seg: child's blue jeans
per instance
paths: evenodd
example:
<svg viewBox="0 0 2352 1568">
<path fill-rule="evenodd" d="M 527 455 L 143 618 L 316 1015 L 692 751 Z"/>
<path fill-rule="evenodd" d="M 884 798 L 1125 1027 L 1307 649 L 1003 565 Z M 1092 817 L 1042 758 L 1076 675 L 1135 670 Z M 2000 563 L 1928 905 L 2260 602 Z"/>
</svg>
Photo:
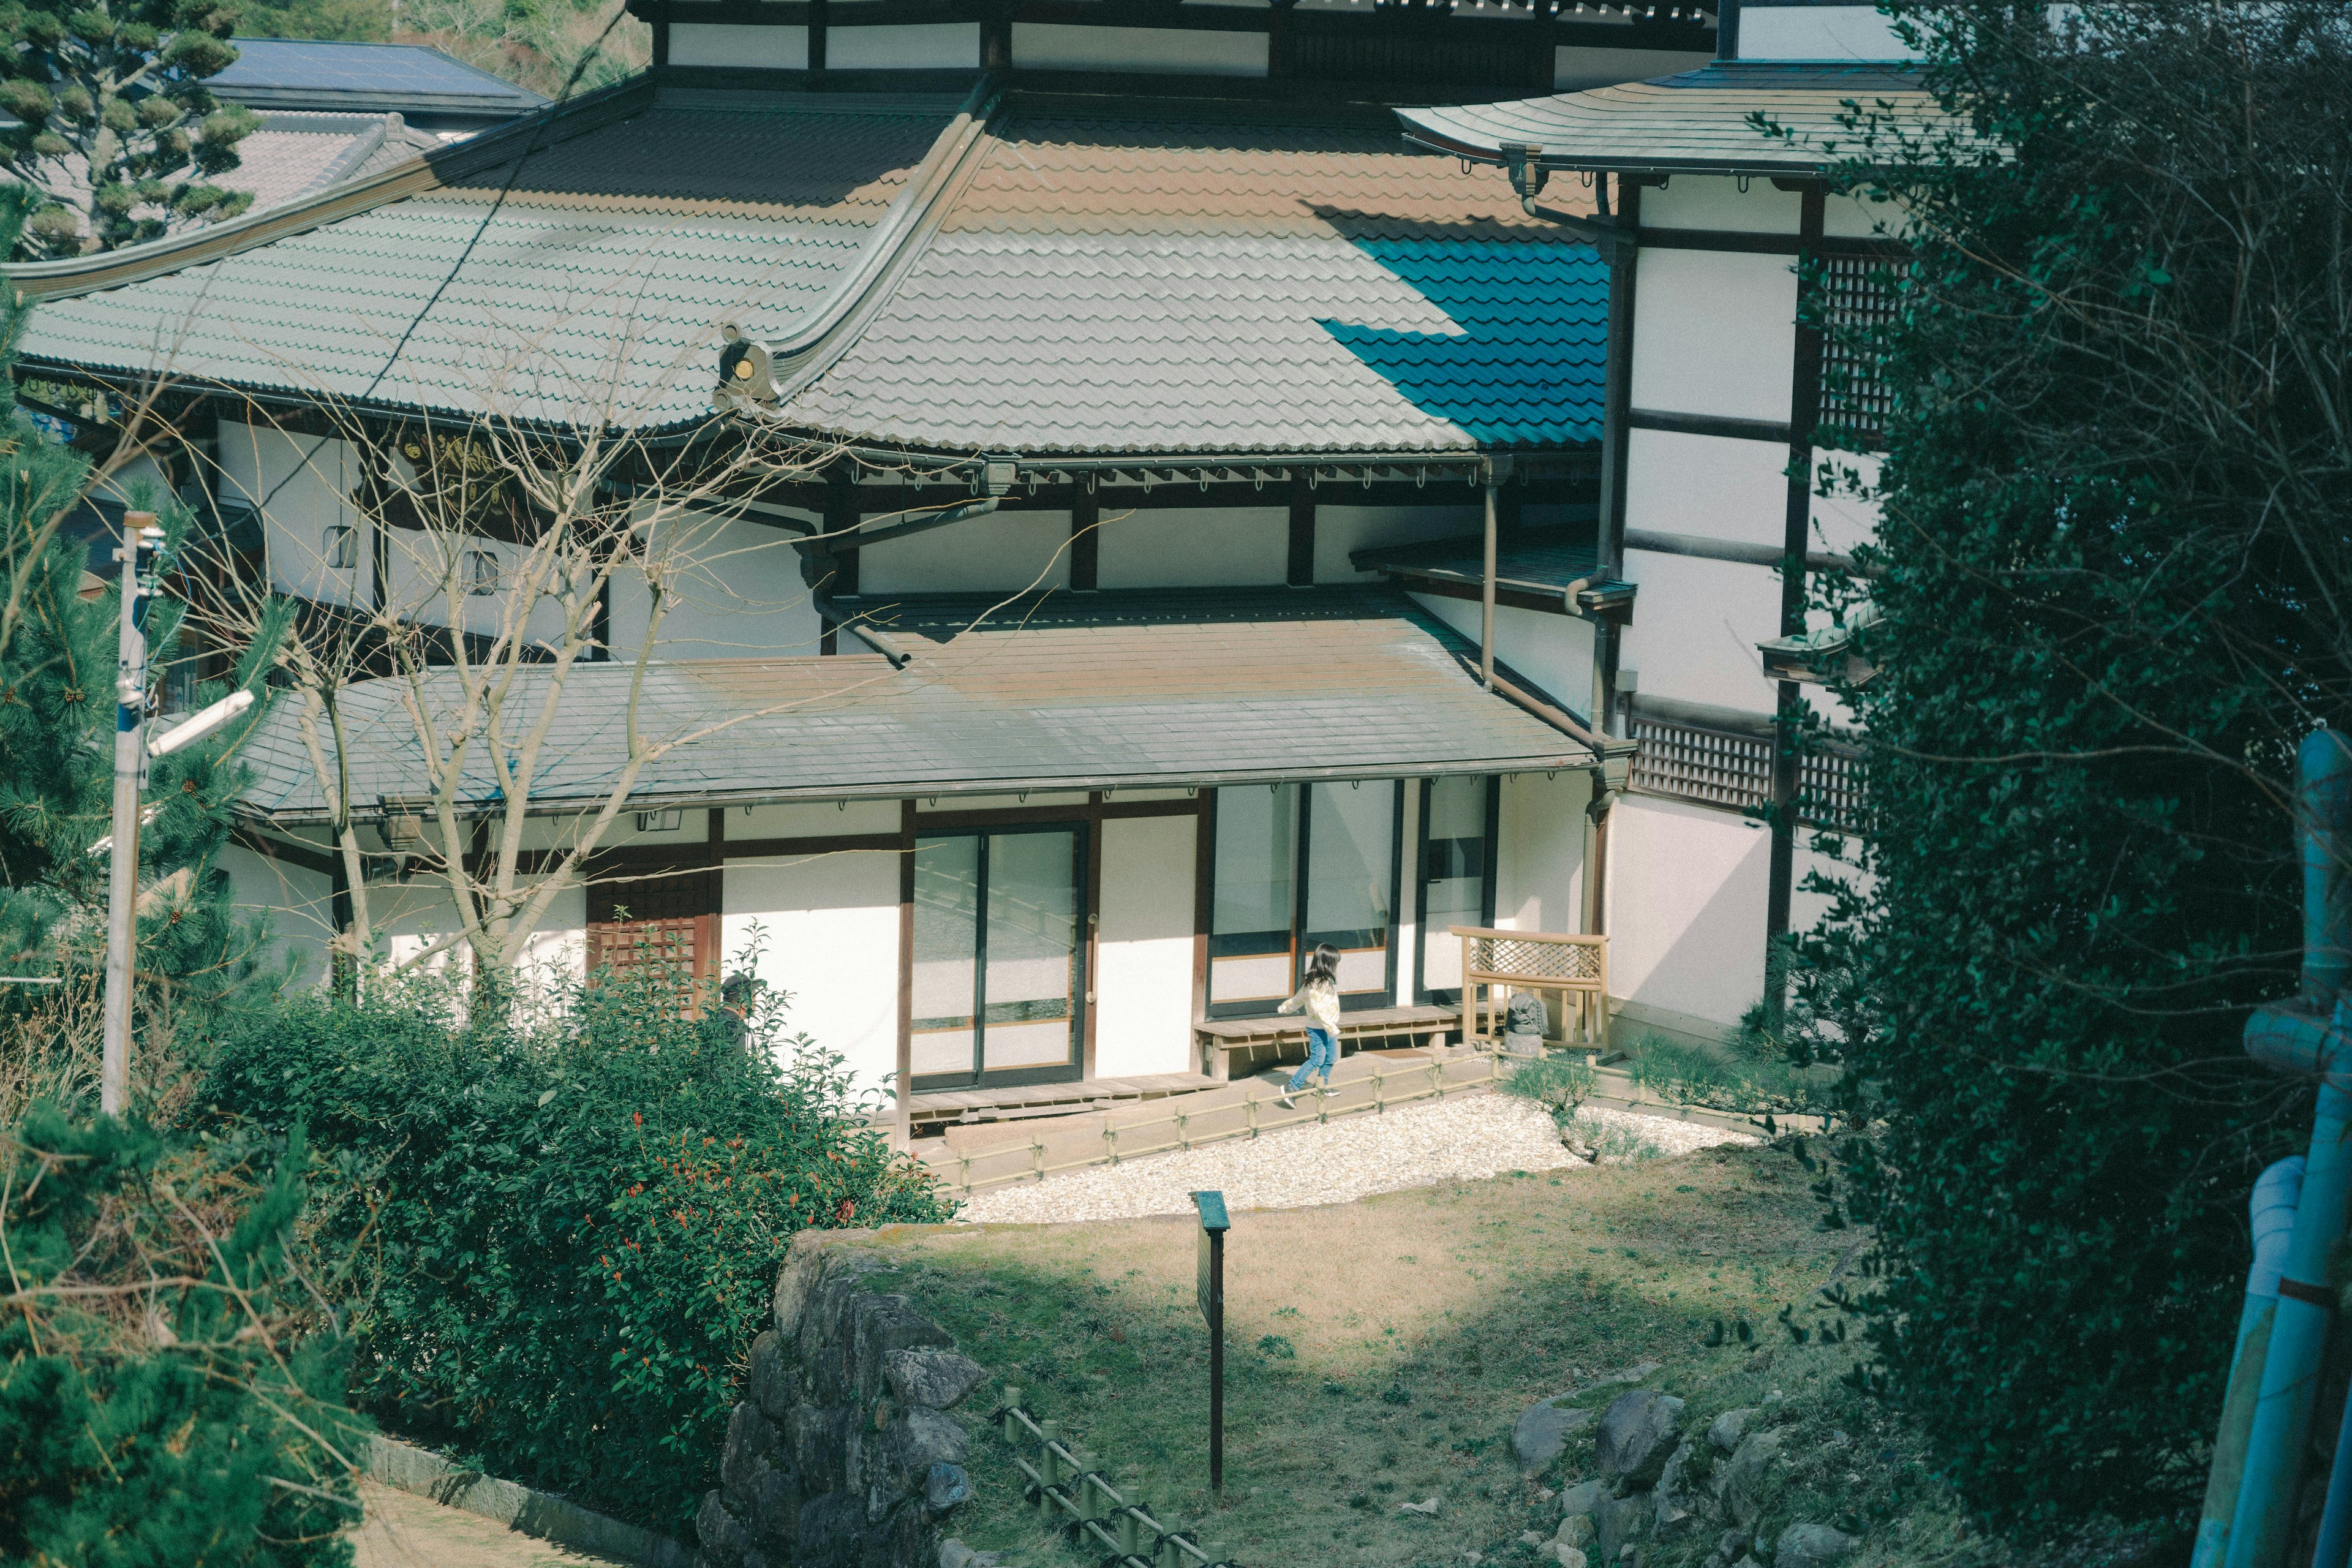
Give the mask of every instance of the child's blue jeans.
<svg viewBox="0 0 2352 1568">
<path fill-rule="evenodd" d="M 1307 1033 L 1308 1056 L 1286 1084 L 1286 1093 L 1298 1089 L 1309 1077 L 1319 1070 L 1324 1083 L 1328 1085 L 1338 1053 L 1335 1035 L 1322 1027 L 1310 1026 Z"/>
</svg>

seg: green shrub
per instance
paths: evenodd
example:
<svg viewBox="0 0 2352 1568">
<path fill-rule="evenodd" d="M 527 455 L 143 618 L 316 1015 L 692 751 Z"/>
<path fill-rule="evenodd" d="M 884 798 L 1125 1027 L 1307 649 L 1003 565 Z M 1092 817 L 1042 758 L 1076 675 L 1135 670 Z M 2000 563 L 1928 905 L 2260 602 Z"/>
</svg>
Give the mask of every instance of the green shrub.
<svg viewBox="0 0 2352 1568">
<path fill-rule="evenodd" d="M 1836 1074 L 1827 1070 L 1794 1067 L 1785 1061 L 1765 1058 L 1727 1061 L 1700 1047 L 1648 1036 L 1634 1051 L 1629 1070 L 1635 1083 L 1667 1102 L 1748 1114 L 1827 1114 L 1838 1108 Z"/>
<path fill-rule="evenodd" d="M 337 1237 L 370 1247 L 375 1274 L 351 1305 L 358 1402 L 403 1435 L 466 1450 L 498 1473 L 667 1528 L 684 1524 L 715 1476 L 726 1424 L 789 1237 L 803 1228 L 948 1218 L 936 1190 L 858 1119 L 838 1059 L 782 1035 L 780 998 L 757 1004 L 746 1024 L 677 1017 L 676 979 L 653 969 L 604 973 L 541 1016 L 477 1003 L 466 1023 L 457 996 L 427 983 L 372 984 L 364 1001 L 306 995 L 218 1042 L 201 1098 L 226 1118 L 276 1127 L 301 1119 L 351 1175 L 327 1222 Z M 778 1048 L 795 1054 L 789 1073 L 771 1066 Z"/>
<path fill-rule="evenodd" d="M 1574 1110 L 1592 1091 L 1597 1079 L 1593 1069 L 1578 1053 L 1564 1053 L 1517 1065 L 1500 1082 L 1502 1092 L 1538 1102 L 1553 1111 L 1556 1119 Z"/>
<path fill-rule="evenodd" d="M 354 1470 L 366 1433 L 341 1405 L 344 1347 L 315 1308 L 289 1249 L 304 1204 L 302 1138 L 180 1143 L 137 1122 L 74 1123 L 49 1104 L 35 1104 L 17 1125 L 0 1126 L 0 1239 L 6 1261 L 6 1312 L 0 1320 L 0 1562 L 136 1568 L 185 1568 L 187 1564 L 338 1568 L 352 1562 L 351 1543 L 338 1532 L 356 1513 Z"/>
</svg>

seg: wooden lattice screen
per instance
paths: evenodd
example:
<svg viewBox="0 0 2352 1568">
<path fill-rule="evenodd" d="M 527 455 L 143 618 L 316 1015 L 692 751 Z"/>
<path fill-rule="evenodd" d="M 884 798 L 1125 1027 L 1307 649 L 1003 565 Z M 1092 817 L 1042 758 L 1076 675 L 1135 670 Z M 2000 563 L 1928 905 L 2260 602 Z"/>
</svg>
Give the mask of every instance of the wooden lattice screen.
<svg viewBox="0 0 2352 1568">
<path fill-rule="evenodd" d="M 1824 333 L 1822 412 L 1825 420 L 1874 437 L 1882 432 L 1892 411 L 1892 395 L 1866 342 L 1871 334 L 1892 320 L 1895 310 L 1892 294 L 1878 275 L 1887 263 L 1872 258 L 1834 257 L 1828 259 L 1816 282 Z"/>
<path fill-rule="evenodd" d="M 1760 810 L 1770 801 L 1773 744 L 1769 739 L 1664 721 L 1636 714 L 1633 725 L 1638 745 L 1627 784 L 1632 791 L 1742 811 Z M 1863 777 L 1859 756 L 1847 750 L 1824 748 L 1809 752 L 1800 761 L 1798 804 L 1802 822 L 1848 832 L 1861 829 Z"/>
<path fill-rule="evenodd" d="M 687 1015 L 698 1016 L 706 994 L 716 990 L 721 960 L 719 910 L 719 874 L 714 870 L 697 870 L 623 882 L 592 884 L 588 891 L 587 962 L 592 974 L 598 969 L 623 969 L 649 964 L 674 965 L 690 979 L 684 1000 Z"/>
<path fill-rule="evenodd" d="M 1604 935 L 1572 934 L 1454 926 L 1448 929 L 1463 943 L 1463 1036 L 1465 1044 L 1500 1039 L 1507 994 L 1515 990 L 1556 993 L 1561 1002 L 1563 1043 L 1605 1047 L 1608 1026 L 1608 938 Z"/>
</svg>

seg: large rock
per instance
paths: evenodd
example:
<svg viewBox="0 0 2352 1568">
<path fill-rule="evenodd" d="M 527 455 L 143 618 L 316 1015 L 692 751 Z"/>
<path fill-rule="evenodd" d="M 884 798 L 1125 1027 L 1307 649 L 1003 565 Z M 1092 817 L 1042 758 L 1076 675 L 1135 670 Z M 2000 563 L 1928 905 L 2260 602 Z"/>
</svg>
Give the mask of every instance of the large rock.
<svg viewBox="0 0 2352 1568">
<path fill-rule="evenodd" d="M 1564 1516 L 1553 1537 L 1558 1543 L 1580 1549 L 1591 1545 L 1598 1536 L 1590 1511 L 1581 1511 Z"/>
<path fill-rule="evenodd" d="M 1651 1521 L 1651 1500 L 1646 1494 L 1638 1493 L 1605 1500 L 1595 1512 L 1598 1560 L 1606 1568 L 1618 1563 L 1621 1549 L 1639 1540 L 1646 1531 Z"/>
<path fill-rule="evenodd" d="M 1569 1438 L 1591 1426 L 1597 1418 L 1595 1411 L 1571 1405 L 1572 1394 L 1563 1394 L 1532 1404 L 1518 1416 L 1511 1437 L 1514 1453 L 1525 1473 L 1534 1475 L 1548 1468 L 1563 1452 Z"/>
<path fill-rule="evenodd" d="M 1596 1441 L 1598 1464 L 1602 1475 L 1632 1488 L 1645 1488 L 1654 1483 L 1678 1442 L 1681 1417 L 1685 1406 L 1682 1399 L 1638 1389 L 1621 1395 L 1612 1403 L 1601 1418 Z"/>
<path fill-rule="evenodd" d="M 757 1335 L 752 1345 L 747 1392 L 749 1399 L 772 1422 L 782 1422 L 796 1396 L 795 1368 L 791 1350 L 772 1329 Z"/>
<path fill-rule="evenodd" d="M 1774 1550 L 1774 1568 L 1832 1568 L 1851 1552 L 1857 1543 L 1856 1540 L 1825 1524 L 1801 1522 L 1789 1526 L 1780 1535 Z"/>
<path fill-rule="evenodd" d="M 738 1404 L 730 1419 L 720 1467 L 721 1488 L 729 1503 L 740 1505 L 744 1501 L 752 1466 L 776 1448 L 779 1436 L 776 1428 L 753 1404 Z"/>
<path fill-rule="evenodd" d="M 931 1465 L 925 1482 L 925 1504 L 933 1514 L 944 1514 L 970 1499 L 971 1489 L 966 1471 L 959 1465 L 941 1462 Z"/>
<path fill-rule="evenodd" d="M 1751 1432 L 1743 1437 L 1728 1461 L 1718 1471 L 1717 1499 L 1727 1515 L 1739 1527 L 1752 1527 L 1765 1508 L 1770 1475 L 1780 1458 L 1783 1440 L 1778 1431 Z"/>
<path fill-rule="evenodd" d="M 1604 1481 L 1589 1479 L 1566 1489 L 1560 1495 L 1564 1516 L 1591 1515 L 1611 1494 L 1611 1489 Z"/>
<path fill-rule="evenodd" d="M 710 1568 L 742 1568 L 745 1553 L 751 1548 L 748 1533 L 726 1510 L 717 1489 L 707 1493 L 694 1522 L 700 1547 L 701 1562 Z"/>
<path fill-rule="evenodd" d="M 1702 1445 L 1696 1440 L 1684 1442 L 1675 1448 L 1662 1469 L 1654 1492 L 1656 1534 L 1663 1539 L 1706 1522 L 1713 1511 L 1713 1501 L 1696 1473 L 1703 1465 Z"/>
<path fill-rule="evenodd" d="M 1727 1455 L 1735 1451 L 1758 1412 L 1750 1407 L 1724 1412 L 1716 1417 L 1706 1430 L 1707 1440 L 1719 1451 Z"/>
<path fill-rule="evenodd" d="M 891 1395 L 899 1405 L 943 1409 L 953 1407 L 988 1378 L 987 1370 L 977 1362 L 948 1349 L 896 1350 L 889 1357 L 885 1374 Z"/>
</svg>

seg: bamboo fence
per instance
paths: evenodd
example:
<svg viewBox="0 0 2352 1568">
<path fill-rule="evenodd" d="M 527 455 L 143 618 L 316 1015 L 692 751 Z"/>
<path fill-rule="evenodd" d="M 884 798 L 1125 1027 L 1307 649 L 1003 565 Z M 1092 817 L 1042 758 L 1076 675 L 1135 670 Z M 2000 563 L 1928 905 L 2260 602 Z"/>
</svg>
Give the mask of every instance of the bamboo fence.
<svg viewBox="0 0 2352 1568">
<path fill-rule="evenodd" d="M 1166 1521 L 1139 1495 L 1133 1501 L 1114 1486 L 1092 1457 L 1063 1441 L 1058 1421 L 1035 1419 L 1022 1405 L 1020 1388 L 1006 1387 L 1002 1405 L 992 1415 L 1027 1482 L 1023 1495 L 1045 1524 L 1058 1524 L 1063 1534 L 1083 1550 L 1101 1549 L 1103 1568 L 1239 1568 L 1243 1566 L 1200 1542 L 1196 1533 Z"/>
</svg>

